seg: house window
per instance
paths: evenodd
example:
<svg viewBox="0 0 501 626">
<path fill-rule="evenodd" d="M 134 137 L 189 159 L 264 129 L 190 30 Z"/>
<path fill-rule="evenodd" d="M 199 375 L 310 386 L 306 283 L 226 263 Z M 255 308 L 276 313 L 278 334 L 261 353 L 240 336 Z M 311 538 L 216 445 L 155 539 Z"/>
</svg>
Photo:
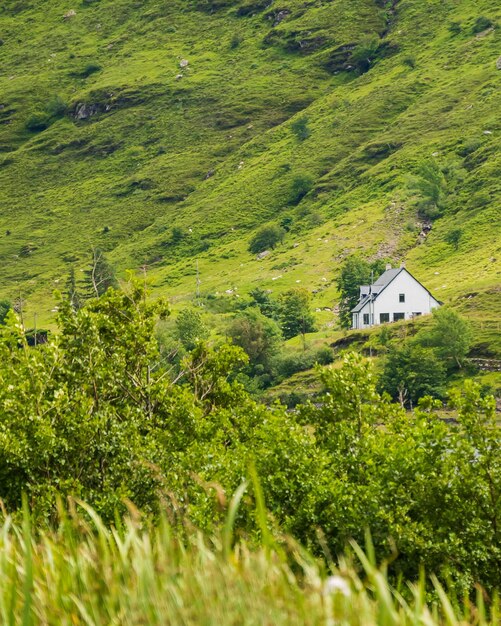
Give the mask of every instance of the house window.
<svg viewBox="0 0 501 626">
<path fill-rule="evenodd" d="M 412 315 L 412 317 L 418 317 L 422 315 L 422 313 L 420 312 L 413 312 Z"/>
<path fill-rule="evenodd" d="M 405 294 L 401 294 L 403 293 L 399 294 L 399 301 L 400 303 L 404 303 L 405 301 Z"/>
<path fill-rule="evenodd" d="M 390 321 L 390 314 L 388 313 L 380 313 L 380 324 L 387 323 Z"/>
<path fill-rule="evenodd" d="M 395 322 L 400 320 L 404 320 L 405 319 L 405 315 L 406 314 L 398 312 L 400 313 L 394 313 L 393 316 L 393 321 L 395 321 Z"/>
<path fill-rule="evenodd" d="M 363 314 L 363 324 L 365 325 L 369 325 L 369 314 Z"/>
</svg>

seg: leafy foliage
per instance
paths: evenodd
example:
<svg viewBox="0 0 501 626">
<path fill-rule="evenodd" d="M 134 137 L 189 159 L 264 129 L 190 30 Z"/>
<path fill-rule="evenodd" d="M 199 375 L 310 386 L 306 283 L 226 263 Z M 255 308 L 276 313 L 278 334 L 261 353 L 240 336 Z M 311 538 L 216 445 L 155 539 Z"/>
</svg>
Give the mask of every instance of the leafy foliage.
<svg viewBox="0 0 501 626">
<path fill-rule="evenodd" d="M 209 335 L 209 330 L 203 321 L 200 312 L 194 309 L 183 309 L 178 315 L 176 319 L 176 326 L 177 336 L 186 350 L 190 350 L 194 349 L 198 342 L 206 340 Z"/>
<path fill-rule="evenodd" d="M 315 528 L 321 528 L 329 551 L 341 554 L 350 539 L 363 541 L 365 527 L 371 528 L 377 553 L 399 552 L 389 570 L 390 577 L 416 578 L 421 564 L 464 592 L 477 580 L 489 588 L 497 585 L 501 550 L 499 534 L 501 475 L 493 397 L 482 397 L 478 386 L 468 385 L 453 396 L 458 424 L 451 428 L 434 413 L 434 401 L 427 397 L 411 415 L 376 392 L 376 377 L 369 363 L 351 354 L 339 367 L 319 371 L 325 391 L 315 400 L 289 413 L 280 405 L 268 407 L 256 403 L 246 392 L 237 374 L 249 364 L 247 354 L 237 345 L 212 346 L 200 341 L 184 358 L 174 380 L 160 358 L 155 332 L 157 317 L 169 313 L 163 301 L 148 302 L 141 288 L 134 284 L 123 294 L 110 288 L 102 298 L 89 300 L 78 312 L 68 301 L 60 304 L 59 331 L 37 348 L 28 347 L 23 329 L 12 311 L 0 331 L 0 496 L 9 511 L 20 510 L 22 492 L 27 494 L 37 520 L 54 519 L 57 497 L 71 495 L 87 500 L 107 520 L 114 520 L 128 499 L 151 517 L 157 516 L 161 500 L 177 520 L 187 519 L 212 533 L 225 521 L 220 502 L 238 489 L 252 464 L 260 479 L 263 496 L 277 531 L 291 533 L 315 550 L 319 549 Z M 233 522 L 238 531 L 254 538 L 264 531 L 252 506 L 242 506 Z M 256 363 L 267 355 L 254 335 L 242 333 L 237 336 L 248 339 Z M 244 328 L 273 323 L 255 311 L 247 310 Z M 418 347 L 420 362 L 430 370 L 427 348 Z"/>
<path fill-rule="evenodd" d="M 252 238 L 249 244 L 249 252 L 256 253 L 275 248 L 280 242 L 282 242 L 285 235 L 285 230 L 276 224 L 273 224 L 264 226 L 258 230 Z"/>
<path fill-rule="evenodd" d="M 286 339 L 299 335 L 303 335 L 314 331 L 315 327 L 315 323 L 310 304 L 311 298 L 307 290 L 303 288 L 294 288 L 282 294 L 280 298 L 280 306 L 279 321 L 283 334 Z"/>
<path fill-rule="evenodd" d="M 351 311 L 356 305 L 359 300 L 360 290 L 360 286 L 370 284 L 381 274 L 384 269 L 384 264 L 381 260 L 377 260 L 371 263 L 355 255 L 351 255 L 345 259 L 341 267 L 341 271 L 337 280 L 337 285 L 340 296 L 340 308 L 339 317 L 342 328 L 351 328 L 352 324 L 352 316 Z"/>
</svg>

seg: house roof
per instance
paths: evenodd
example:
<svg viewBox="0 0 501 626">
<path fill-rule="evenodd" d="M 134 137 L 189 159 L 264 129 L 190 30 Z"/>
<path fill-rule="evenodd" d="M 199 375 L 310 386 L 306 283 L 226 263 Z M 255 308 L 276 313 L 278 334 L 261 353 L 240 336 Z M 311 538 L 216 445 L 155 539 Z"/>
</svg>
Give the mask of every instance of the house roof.
<svg viewBox="0 0 501 626">
<path fill-rule="evenodd" d="M 351 313 L 358 313 L 365 307 L 368 302 L 374 301 L 381 292 L 403 271 L 407 272 L 413 279 L 427 291 L 430 296 L 440 304 L 441 304 L 431 293 L 428 289 L 421 284 L 406 268 L 402 267 L 400 268 L 394 268 L 386 270 L 376 281 L 372 286 L 371 293 L 363 298 L 351 311 Z"/>
</svg>

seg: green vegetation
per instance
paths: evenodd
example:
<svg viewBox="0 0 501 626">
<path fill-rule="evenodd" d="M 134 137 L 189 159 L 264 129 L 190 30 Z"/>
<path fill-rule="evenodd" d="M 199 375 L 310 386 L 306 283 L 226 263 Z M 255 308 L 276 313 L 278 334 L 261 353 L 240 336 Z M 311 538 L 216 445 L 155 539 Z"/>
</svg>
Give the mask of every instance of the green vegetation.
<svg viewBox="0 0 501 626">
<path fill-rule="evenodd" d="M 213 535 L 226 523 L 226 498 L 239 491 L 244 477 L 253 485 L 237 512 L 231 513 L 235 532 L 251 541 L 267 538 L 256 509 L 265 501 L 272 532 L 293 536 L 317 555 L 341 555 L 352 539 L 363 545 L 365 529 L 370 528 L 376 553 L 388 561 L 387 574 L 392 583 L 418 580 L 421 566 L 447 584 L 451 592 L 468 595 L 478 581 L 490 595 L 499 585 L 501 547 L 498 529 L 501 517 L 499 436 L 493 398 L 471 381 L 456 386 L 447 400 L 455 418 L 452 426 L 440 418 L 441 403 L 424 396 L 410 413 L 377 392 L 378 380 L 371 363 L 352 353 L 336 366 L 317 370 L 323 388 L 314 402 L 306 402 L 291 413 L 278 403 L 270 407 L 260 404 L 245 390 L 242 375 L 251 360 L 256 371 L 273 352 L 270 320 L 250 308 L 240 319 L 233 336 L 248 350 L 249 356 L 236 344 L 199 342 L 179 361 L 173 352 L 162 352 L 156 340 L 156 321 L 168 314 L 164 301 L 149 302 L 142 288 L 133 283 L 124 293 L 110 289 L 101 299 L 91 299 L 79 311 L 67 301 L 59 302 L 58 333 L 48 337 L 45 344 L 30 348 L 23 327 L 11 311 L 0 331 L 0 497 L 6 510 L 19 517 L 25 492 L 37 524 L 51 526 L 57 517 L 60 499 L 70 496 L 86 500 L 107 523 L 112 523 L 134 504 L 152 524 L 165 511 L 177 522 L 185 521 Z"/>
<path fill-rule="evenodd" d="M 339 623 L 355 626 L 402 626 L 474 624 L 478 626 L 497 626 L 499 615 L 498 602 L 488 609 L 480 592 L 475 602 L 459 603 L 433 578 L 434 598 L 427 596 L 423 579 L 409 590 L 407 600 L 388 583 L 385 564 L 376 568 L 369 543 L 367 557 L 356 544 L 338 568 L 332 564 L 329 570 L 291 539 L 274 539 L 269 533 L 263 545 L 257 548 L 234 533 L 233 525 L 243 493 L 241 488 L 231 500 L 224 532 L 207 537 L 188 526 L 182 534 L 164 514 L 155 529 L 144 525 L 135 509 L 114 528 L 108 528 L 94 511 L 84 504 L 72 505 L 69 512 L 60 506 L 57 531 L 36 533 L 31 529 L 28 515 L 19 525 L 7 518 L 0 526 L 0 618 L 3 623 L 96 624 L 126 623 L 132 626 L 176 624 L 198 625 L 255 624 L 293 625 Z"/>
<path fill-rule="evenodd" d="M 146 268 L 155 293 L 172 296 L 175 309 L 188 307 L 195 293 L 194 256 L 199 262 L 202 296 L 217 299 L 230 288 L 243 296 L 257 287 L 279 294 L 301 283 L 311 291 L 318 339 L 332 341 L 338 317 L 325 311 L 340 299 L 336 283 L 344 258 L 353 253 L 366 260 L 406 261 L 411 271 L 442 301 L 461 307 L 471 295 L 466 314 L 473 324 L 477 352 L 499 354 L 495 330 L 501 312 L 490 295 L 498 284 L 500 188 L 498 178 L 500 148 L 496 112 L 499 108 L 498 72 L 500 7 L 491 0 L 447 2 L 368 2 L 361 0 L 263 2 L 242 0 L 210 2 L 146 0 L 139 5 L 120 0 L 78 3 L 71 9 L 61 0 L 4 1 L 0 8 L 0 33 L 3 71 L 0 80 L 0 251 L 0 296 L 13 302 L 22 297 L 24 317 L 50 327 L 54 322 L 54 288 L 60 289 L 73 269 L 79 286 L 91 249 L 102 250 L 120 281 L 128 269 Z M 265 224 L 276 224 L 288 231 L 285 240 L 264 259 L 253 258 L 247 244 Z M 447 235 L 462 230 L 460 241 Z"/>
<path fill-rule="evenodd" d="M 269 226 L 264 226 L 258 230 L 252 238 L 249 245 L 249 251 L 253 253 L 258 253 L 275 248 L 278 243 L 282 242 L 285 235 L 285 230 L 281 227 L 277 225 L 267 225 Z"/>
</svg>

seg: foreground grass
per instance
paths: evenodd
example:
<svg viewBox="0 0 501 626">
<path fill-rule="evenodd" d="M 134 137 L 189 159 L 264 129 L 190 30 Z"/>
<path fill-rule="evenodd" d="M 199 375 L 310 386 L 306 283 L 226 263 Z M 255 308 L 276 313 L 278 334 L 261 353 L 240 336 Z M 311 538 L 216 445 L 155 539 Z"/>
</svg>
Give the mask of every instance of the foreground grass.
<svg viewBox="0 0 501 626">
<path fill-rule="evenodd" d="M 269 539 L 266 546 L 251 549 L 245 541 L 234 542 L 232 523 L 236 509 L 234 499 L 226 526 L 220 536 L 208 538 L 195 531 L 185 532 L 182 540 L 164 517 L 155 528 L 145 530 L 136 519 L 127 519 L 116 528 L 106 528 L 95 513 L 86 507 L 83 515 L 64 516 L 57 531 L 36 533 L 30 526 L 29 515 L 19 526 L 6 516 L 0 527 L 0 624 L 263 624 L 396 625 L 475 624 L 480 626 L 498 623 L 497 601 L 492 604 L 490 618 L 486 617 L 483 598 L 479 593 L 476 605 L 465 602 L 456 610 L 440 585 L 433 580 L 436 601 L 427 604 L 423 581 L 408 587 L 407 601 L 388 584 L 384 568 L 376 569 L 373 556 L 368 559 L 357 546 L 352 546 L 362 566 L 360 574 L 347 561 L 328 572 L 290 539 L 279 548 Z"/>
</svg>

